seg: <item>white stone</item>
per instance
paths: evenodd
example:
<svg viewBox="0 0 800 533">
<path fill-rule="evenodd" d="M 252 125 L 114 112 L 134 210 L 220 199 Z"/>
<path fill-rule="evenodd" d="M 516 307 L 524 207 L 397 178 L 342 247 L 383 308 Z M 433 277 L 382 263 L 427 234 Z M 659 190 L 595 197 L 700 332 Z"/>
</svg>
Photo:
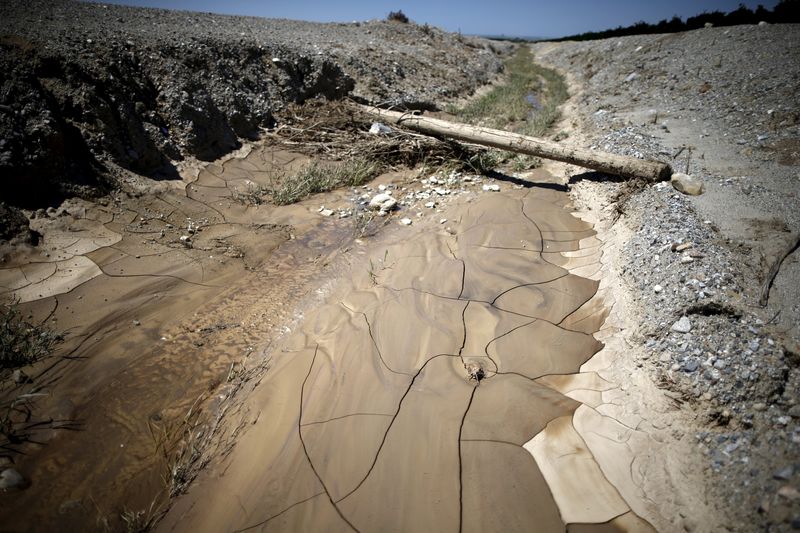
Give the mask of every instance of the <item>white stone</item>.
<svg viewBox="0 0 800 533">
<path fill-rule="evenodd" d="M 400 224 L 405 225 L 407 226 L 412 224 L 414 222 L 409 218 L 403 218 L 400 220 Z"/>
<path fill-rule="evenodd" d="M 674 188 L 680 192 L 690 195 L 698 195 L 702 194 L 704 189 L 702 180 L 684 173 L 673 173 L 670 181 Z"/>
<path fill-rule="evenodd" d="M 320 212 L 320 213 L 322 216 L 329 217 L 333 215 L 334 213 L 334 211 L 330 209 L 325 209 L 321 211 Z"/>
<path fill-rule="evenodd" d="M 690 332 L 692 328 L 691 324 L 689 320 L 686 316 L 683 316 L 671 326 L 671 330 L 680 333 L 686 333 Z"/>
<path fill-rule="evenodd" d="M 482 186 L 482 190 L 485 191 L 499 192 L 501 190 L 500 189 L 499 185 L 495 184 L 485 184 Z"/>
<path fill-rule="evenodd" d="M 12 468 L 8 468 L 0 472 L 0 490 L 23 488 L 25 484 L 25 479 L 19 472 Z"/>
<path fill-rule="evenodd" d="M 369 207 L 372 209 L 377 209 L 381 211 L 388 211 L 393 209 L 397 204 L 397 200 L 393 198 L 390 194 L 386 193 L 379 193 L 372 198 L 369 203 Z"/>
<path fill-rule="evenodd" d="M 661 285 L 657 284 L 653 287 L 653 289 L 655 293 L 659 293 L 662 292 L 663 288 Z"/>
</svg>

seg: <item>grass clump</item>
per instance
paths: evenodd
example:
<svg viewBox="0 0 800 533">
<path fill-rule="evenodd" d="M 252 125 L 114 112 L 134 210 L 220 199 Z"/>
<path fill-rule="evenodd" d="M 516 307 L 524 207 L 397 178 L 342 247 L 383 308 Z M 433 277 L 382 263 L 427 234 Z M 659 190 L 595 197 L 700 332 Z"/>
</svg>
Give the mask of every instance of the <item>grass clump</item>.
<svg viewBox="0 0 800 533">
<path fill-rule="evenodd" d="M 32 364 L 50 354 L 55 346 L 63 339 L 62 335 L 53 332 L 39 325 L 30 324 L 21 317 L 16 301 L 0 305 L 0 370 L 12 369 Z"/>
<path fill-rule="evenodd" d="M 494 88 L 490 92 L 460 108 L 450 108 L 451 112 L 468 123 L 477 123 L 496 128 L 509 128 L 514 132 L 532 136 L 543 136 L 560 116 L 559 106 L 568 98 L 567 86 L 563 78 L 555 71 L 536 64 L 529 47 L 523 46 L 505 63 L 507 78 L 505 83 Z"/>
<path fill-rule="evenodd" d="M 377 175 L 379 168 L 377 164 L 365 159 L 353 159 L 342 163 L 329 165 L 313 162 L 298 173 L 285 178 L 271 191 L 273 202 L 278 205 L 285 205 L 295 203 L 306 198 L 315 193 L 326 192 L 342 186 L 358 186 L 365 183 Z"/>
</svg>

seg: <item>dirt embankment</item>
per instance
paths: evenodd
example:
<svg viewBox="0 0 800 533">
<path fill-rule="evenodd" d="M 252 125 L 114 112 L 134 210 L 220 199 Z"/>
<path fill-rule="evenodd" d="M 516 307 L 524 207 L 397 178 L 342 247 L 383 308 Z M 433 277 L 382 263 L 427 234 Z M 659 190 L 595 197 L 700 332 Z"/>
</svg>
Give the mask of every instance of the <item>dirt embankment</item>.
<svg viewBox="0 0 800 533">
<path fill-rule="evenodd" d="M 674 169 L 703 179 L 705 192 L 699 196 L 684 196 L 663 183 L 634 189 L 593 174 L 572 186 L 579 205 L 607 221 L 619 218 L 614 230 L 620 237 L 618 249 L 610 254 L 610 274 L 619 286 L 616 309 L 631 318 L 625 335 L 629 351 L 630 397 L 646 398 L 647 383 L 655 383 L 674 399 L 667 418 L 654 423 L 662 427 L 663 457 L 678 454 L 696 465 L 679 474 L 676 484 L 705 483 L 707 503 L 720 512 L 697 519 L 680 510 L 674 524 L 687 530 L 782 531 L 800 527 L 798 446 L 800 442 L 800 361 L 798 357 L 800 268 L 795 244 L 800 233 L 800 121 L 797 96 L 800 89 L 800 29 L 797 25 L 763 25 L 705 29 L 677 34 L 629 37 L 582 43 L 540 43 L 534 47 L 538 59 L 566 73 L 576 93 L 567 108 L 571 120 L 564 125 L 574 141 L 606 151 L 669 161 Z M 774 268 L 778 270 L 773 284 L 765 284 Z"/>
<path fill-rule="evenodd" d="M 502 66 L 490 42 L 447 33 L 431 27 L 382 21 L 326 24 L 135 8 L 60 0 L 31 2 L 13 0 L 0 5 L 0 138 L 0 168 L 4 181 L 0 200 L 20 207 L 45 208 L 73 195 L 84 195 L 116 185 L 109 172 L 116 167 L 159 178 L 178 178 L 175 162 L 189 156 L 210 162 L 239 146 L 239 139 L 258 136 L 262 128 L 273 127 L 286 104 L 314 98 L 353 98 L 429 108 L 446 97 L 468 92 L 489 80 Z"/>
</svg>

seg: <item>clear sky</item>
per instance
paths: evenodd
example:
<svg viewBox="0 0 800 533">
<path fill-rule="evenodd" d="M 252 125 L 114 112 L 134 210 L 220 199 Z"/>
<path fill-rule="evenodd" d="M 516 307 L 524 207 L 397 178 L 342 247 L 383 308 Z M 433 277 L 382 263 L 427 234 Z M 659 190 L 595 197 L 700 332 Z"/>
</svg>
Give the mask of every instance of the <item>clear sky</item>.
<svg viewBox="0 0 800 533">
<path fill-rule="evenodd" d="M 391 11 L 401 10 L 411 19 L 421 24 L 427 23 L 452 31 L 460 31 L 466 34 L 555 37 L 628 25 L 639 21 L 654 22 L 677 15 L 684 18 L 708 11 L 732 11 L 742 2 L 753 10 L 759 3 L 772 10 L 779 0 L 745 1 L 733 0 L 496 0 L 481 2 L 466 0 L 353 0 L 345 2 L 326 0 L 293 0 L 289 1 L 257 0 L 111 0 L 110 3 L 232 14 L 331 22 L 342 22 L 383 18 Z"/>
</svg>

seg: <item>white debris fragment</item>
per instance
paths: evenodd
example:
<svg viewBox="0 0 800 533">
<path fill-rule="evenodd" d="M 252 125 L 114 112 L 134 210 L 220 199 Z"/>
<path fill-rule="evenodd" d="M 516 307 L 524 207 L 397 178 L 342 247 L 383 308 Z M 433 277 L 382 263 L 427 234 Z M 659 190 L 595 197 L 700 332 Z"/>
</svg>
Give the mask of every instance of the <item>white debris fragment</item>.
<svg viewBox="0 0 800 533">
<path fill-rule="evenodd" d="M 485 184 L 482 186 L 482 190 L 485 191 L 499 192 L 500 190 L 500 186 L 496 184 Z"/>
<path fill-rule="evenodd" d="M 414 222 L 409 218 L 403 218 L 400 220 L 400 224 L 405 225 L 407 226 L 412 224 Z"/>
<path fill-rule="evenodd" d="M 392 133 L 392 129 L 381 123 L 375 121 L 370 128 L 369 133 L 375 135 L 382 135 Z"/>
</svg>

